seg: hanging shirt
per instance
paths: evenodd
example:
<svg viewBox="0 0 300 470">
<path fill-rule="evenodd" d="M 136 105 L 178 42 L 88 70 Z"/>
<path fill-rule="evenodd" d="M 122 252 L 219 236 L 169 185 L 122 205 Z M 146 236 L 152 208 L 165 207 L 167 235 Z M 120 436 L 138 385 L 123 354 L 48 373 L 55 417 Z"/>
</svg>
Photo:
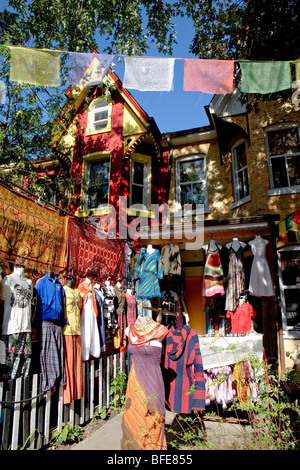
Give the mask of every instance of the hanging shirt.
<svg viewBox="0 0 300 470">
<path fill-rule="evenodd" d="M 202 359 L 200 349 L 199 340 L 197 332 L 186 325 L 184 325 L 181 330 L 171 327 L 165 341 L 164 370 L 166 394 L 166 400 L 172 412 L 180 413 L 191 413 L 193 409 L 197 410 L 201 410 L 205 409 L 205 382 Z"/>
<path fill-rule="evenodd" d="M 66 296 L 66 315 L 68 322 L 63 329 L 63 335 L 81 335 L 80 326 L 80 314 L 81 310 L 82 302 L 81 292 L 77 289 L 73 289 L 66 285 L 62 288 L 64 289 Z"/>
<path fill-rule="evenodd" d="M 178 246 L 171 243 L 169 243 L 162 248 L 161 253 L 161 260 L 163 272 L 164 275 L 176 274 L 180 275 L 181 273 L 181 260 L 180 251 Z"/>
<path fill-rule="evenodd" d="M 246 302 L 242 302 L 244 303 L 238 305 L 235 311 L 227 311 L 226 317 L 231 319 L 231 334 L 245 334 L 251 331 L 251 319 L 256 317 L 257 314 L 254 309 L 252 305 Z"/>
<path fill-rule="evenodd" d="M 2 297 L 4 300 L 4 315 L 3 320 L 2 333 L 6 335 L 25 332 L 31 332 L 31 300 L 33 293 L 33 287 L 32 282 L 23 275 L 12 273 L 12 274 L 5 276 L 2 283 Z"/>
<path fill-rule="evenodd" d="M 146 249 L 142 249 L 139 254 L 135 268 L 134 273 L 134 279 L 137 281 L 136 286 L 136 297 L 150 298 L 155 297 L 161 297 L 159 282 L 159 279 L 162 279 L 163 275 L 162 267 L 161 263 L 160 254 L 157 249 L 153 249 L 153 253 L 148 253 Z"/>
<path fill-rule="evenodd" d="M 37 294 L 37 305 L 36 314 L 33 323 L 33 328 L 37 330 L 40 326 L 39 324 L 41 320 L 50 321 L 62 321 L 62 327 L 65 323 L 64 318 L 64 312 L 65 292 L 61 283 L 56 276 L 54 278 L 50 278 L 46 273 L 45 276 L 37 281 L 35 286 Z"/>
</svg>

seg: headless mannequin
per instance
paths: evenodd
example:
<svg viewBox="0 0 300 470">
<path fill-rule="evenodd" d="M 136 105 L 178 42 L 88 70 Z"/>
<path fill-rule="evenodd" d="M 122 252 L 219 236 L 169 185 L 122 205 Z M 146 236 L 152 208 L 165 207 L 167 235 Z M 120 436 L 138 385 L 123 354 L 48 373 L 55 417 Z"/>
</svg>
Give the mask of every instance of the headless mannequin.
<svg viewBox="0 0 300 470">
<path fill-rule="evenodd" d="M 16 274 L 20 276 L 24 276 L 24 269 L 23 267 L 15 266 L 13 271 L 15 275 Z"/>
<path fill-rule="evenodd" d="M 53 271 L 51 270 L 47 271 L 46 270 L 46 274 L 47 274 L 49 278 L 53 279 L 55 276 Z"/>
<path fill-rule="evenodd" d="M 240 242 L 238 238 L 236 237 L 235 236 L 232 240 L 232 242 L 227 244 L 226 246 L 228 249 L 231 248 L 235 251 L 239 251 L 237 250 L 241 247 L 245 248 L 244 247 L 247 245 L 243 242 Z"/>
<path fill-rule="evenodd" d="M 219 250 L 223 247 L 221 246 L 216 244 L 215 240 L 212 238 L 209 243 L 209 244 L 203 246 L 204 251 L 206 252 L 207 250 L 208 249 L 212 251 L 216 251 L 218 248 Z"/>
<path fill-rule="evenodd" d="M 126 292 L 128 295 L 132 295 L 132 289 L 127 289 Z"/>
<path fill-rule="evenodd" d="M 150 255 L 151 254 L 154 252 L 154 249 L 152 245 L 150 243 L 147 247 L 147 251 Z"/>
<path fill-rule="evenodd" d="M 72 279 L 67 279 L 66 284 L 66 285 L 72 289 L 74 289 L 75 285 L 75 283 L 74 279 L 70 278 Z"/>
</svg>

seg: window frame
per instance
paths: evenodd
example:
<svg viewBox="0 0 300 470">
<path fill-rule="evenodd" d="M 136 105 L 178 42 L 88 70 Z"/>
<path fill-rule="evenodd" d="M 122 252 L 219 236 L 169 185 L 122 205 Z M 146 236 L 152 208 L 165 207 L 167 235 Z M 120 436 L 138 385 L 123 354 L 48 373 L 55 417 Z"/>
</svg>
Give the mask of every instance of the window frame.
<svg viewBox="0 0 300 470">
<path fill-rule="evenodd" d="M 300 141 L 300 127 L 299 123 L 293 122 L 287 122 L 289 123 L 284 123 L 273 125 L 265 129 L 264 130 L 265 150 L 266 150 L 270 189 L 268 191 L 269 196 L 289 194 L 296 193 L 300 192 L 300 185 L 288 186 L 280 188 L 276 188 L 274 185 L 273 171 L 272 164 L 272 159 L 283 157 L 285 158 L 286 175 L 289 183 L 289 176 L 288 169 L 286 161 L 286 157 L 290 155 L 298 155 L 298 158 L 300 158 L 300 152 L 292 153 L 288 153 L 277 155 L 270 156 L 270 152 L 268 134 L 274 132 L 279 131 L 285 129 L 297 128 L 299 141 Z"/>
<path fill-rule="evenodd" d="M 183 156 L 177 157 L 175 163 L 175 172 L 176 194 L 176 207 L 179 209 L 175 212 L 179 215 L 185 210 L 181 203 L 181 196 L 180 173 L 180 164 L 183 163 L 190 162 L 198 160 L 203 159 L 204 163 L 204 181 L 200 180 L 193 182 L 196 183 L 204 183 L 204 211 L 205 213 L 209 212 L 208 203 L 207 179 L 206 160 L 206 154 L 194 154 L 196 155 Z M 196 212 L 193 208 L 192 212 L 193 214 Z M 190 205 L 192 204 L 187 204 Z"/>
<path fill-rule="evenodd" d="M 83 184 L 81 190 L 81 209 L 79 215 L 84 217 L 89 215 L 92 210 L 95 215 L 102 215 L 110 213 L 109 201 L 110 199 L 110 188 L 111 166 L 111 155 L 109 151 L 105 151 L 103 152 L 97 152 L 92 154 L 84 155 L 83 160 L 82 179 L 87 179 L 89 175 L 90 163 L 91 163 L 103 160 L 109 160 L 108 190 L 108 199 L 107 204 L 102 205 L 97 208 L 89 208 L 87 204 L 88 204 L 88 196 L 84 189 Z"/>
<path fill-rule="evenodd" d="M 129 200 L 130 206 L 128 209 L 128 215 L 144 215 L 148 217 L 150 215 L 151 201 L 151 188 L 152 184 L 151 161 L 151 156 L 137 153 L 132 153 L 131 157 L 130 166 L 130 195 Z M 133 185 L 143 187 L 143 206 L 147 208 L 147 211 L 143 208 L 139 209 L 133 206 L 132 201 L 132 191 Z M 146 169 L 146 173 L 144 171 L 143 186 L 133 182 L 134 163 L 137 162 L 142 163 Z M 137 206 L 138 202 L 133 205 Z"/>
<path fill-rule="evenodd" d="M 111 120 L 112 104 L 107 103 L 105 97 L 98 97 L 92 101 L 89 106 L 88 112 L 88 116 L 87 125 L 86 135 L 91 135 L 98 134 L 111 131 Z M 106 126 L 100 129 L 94 129 L 93 127 L 95 120 L 94 121 L 95 109 L 96 103 L 100 101 L 104 103 L 103 109 L 104 108 L 108 113 L 107 122 Z"/>
<path fill-rule="evenodd" d="M 247 156 L 247 151 L 246 154 L 246 165 L 238 171 L 237 160 L 237 148 L 244 144 L 246 149 L 246 143 L 245 139 L 240 139 L 231 147 L 232 163 L 233 190 L 234 196 L 234 203 L 230 205 L 232 210 L 233 209 L 250 201 L 251 201 L 251 197 L 249 187 L 248 165 Z M 238 191 L 238 172 L 245 172 L 245 168 L 247 173 L 248 187 L 248 194 L 241 198 L 239 198 Z"/>
</svg>

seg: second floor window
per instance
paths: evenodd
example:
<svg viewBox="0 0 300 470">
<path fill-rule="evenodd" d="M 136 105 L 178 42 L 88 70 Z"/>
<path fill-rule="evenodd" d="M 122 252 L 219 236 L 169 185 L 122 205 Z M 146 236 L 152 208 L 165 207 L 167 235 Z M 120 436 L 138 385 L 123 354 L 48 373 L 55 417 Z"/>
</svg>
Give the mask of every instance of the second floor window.
<svg viewBox="0 0 300 470">
<path fill-rule="evenodd" d="M 89 132 L 95 132 L 104 130 L 108 130 L 110 126 L 110 116 L 111 106 L 107 104 L 105 98 L 99 98 L 93 102 L 90 109 L 89 122 Z"/>
<path fill-rule="evenodd" d="M 139 158 L 134 156 L 131 163 L 131 205 L 135 204 L 139 204 L 144 205 L 147 209 L 149 208 L 150 196 L 149 189 L 151 184 L 150 181 L 150 158 L 143 157 Z"/>
<path fill-rule="evenodd" d="M 110 167 L 110 158 L 101 158 L 103 159 L 88 161 L 86 162 L 85 175 L 86 185 L 84 209 L 85 210 L 95 209 L 107 206 L 109 202 L 109 189 Z"/>
<path fill-rule="evenodd" d="M 196 156 L 177 160 L 176 165 L 176 185 L 177 191 L 176 198 L 182 209 L 184 208 L 184 205 L 193 205 L 200 204 L 207 207 L 207 198 L 206 175 L 206 162 L 204 156 Z"/>
<path fill-rule="evenodd" d="M 236 144 L 232 149 L 232 162 L 233 176 L 234 194 L 235 202 L 240 201 L 249 196 L 248 173 L 247 167 L 246 150 L 245 141 Z"/>
<path fill-rule="evenodd" d="M 299 129 L 297 125 L 285 125 L 277 126 L 277 128 L 266 131 L 266 146 L 269 164 L 270 182 L 271 189 L 283 188 L 287 188 L 296 186 L 300 186 L 300 152 Z"/>
</svg>

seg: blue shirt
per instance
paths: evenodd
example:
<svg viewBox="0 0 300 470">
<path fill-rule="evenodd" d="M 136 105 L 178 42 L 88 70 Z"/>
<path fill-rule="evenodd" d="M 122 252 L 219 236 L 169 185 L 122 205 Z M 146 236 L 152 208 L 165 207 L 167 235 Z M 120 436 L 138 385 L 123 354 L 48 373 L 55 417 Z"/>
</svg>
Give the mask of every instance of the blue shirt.
<svg viewBox="0 0 300 470">
<path fill-rule="evenodd" d="M 32 324 L 32 327 L 37 330 L 39 327 L 41 321 L 61 321 L 63 326 L 65 322 L 64 316 L 65 296 L 65 292 L 61 283 L 56 276 L 52 279 L 46 273 L 45 276 L 37 281 L 35 287 L 37 294 L 37 308 L 35 317 Z"/>
</svg>

